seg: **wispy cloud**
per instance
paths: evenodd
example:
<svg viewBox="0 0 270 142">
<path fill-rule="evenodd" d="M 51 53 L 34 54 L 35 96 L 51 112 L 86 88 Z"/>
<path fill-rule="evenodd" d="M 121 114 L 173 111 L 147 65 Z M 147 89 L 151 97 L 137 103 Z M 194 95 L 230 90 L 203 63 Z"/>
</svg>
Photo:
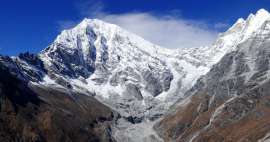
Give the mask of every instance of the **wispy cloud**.
<svg viewBox="0 0 270 142">
<path fill-rule="evenodd" d="M 201 21 L 188 20 L 169 15 L 158 16 L 148 13 L 142 13 L 136 12 L 138 13 L 113 14 L 109 14 L 99 18 L 103 20 L 120 26 L 130 31 L 135 33 L 152 42 L 164 47 L 171 48 L 192 47 L 205 46 L 209 45 L 214 41 L 218 34 L 215 30 L 211 30 L 207 28 L 207 24 Z"/>
<path fill-rule="evenodd" d="M 93 18 L 97 18 L 105 21 L 111 23 L 118 25 L 123 28 L 136 34 L 154 43 L 167 48 L 195 47 L 211 45 L 216 38 L 218 34 L 217 29 L 223 28 L 229 25 L 221 23 L 212 24 L 212 29 L 209 28 L 209 24 L 205 21 L 192 20 L 183 18 L 181 18 L 181 10 L 172 10 L 171 12 L 161 15 L 156 15 L 150 12 L 132 12 L 134 11 L 119 14 L 115 14 L 105 11 L 106 5 L 101 1 L 85 0 L 81 0 L 75 5 L 83 17 Z M 59 22 L 61 29 L 67 27 L 69 28 L 78 22 L 66 21 Z"/>
</svg>

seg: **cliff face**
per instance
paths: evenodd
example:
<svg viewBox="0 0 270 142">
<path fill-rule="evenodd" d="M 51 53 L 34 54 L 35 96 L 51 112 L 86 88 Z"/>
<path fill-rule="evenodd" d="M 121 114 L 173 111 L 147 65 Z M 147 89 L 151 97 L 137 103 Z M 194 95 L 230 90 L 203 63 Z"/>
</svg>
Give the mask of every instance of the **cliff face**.
<svg viewBox="0 0 270 142">
<path fill-rule="evenodd" d="M 15 141 L 22 142 L 50 142 L 87 141 L 113 141 L 110 134 L 110 128 L 109 124 L 113 121 L 114 114 L 111 110 L 96 100 L 92 97 L 77 93 L 68 91 L 62 88 L 52 88 L 44 86 L 32 84 L 22 80 L 10 72 L 10 70 L 1 64 L 0 67 L 0 142 L 7 142 Z"/>
</svg>

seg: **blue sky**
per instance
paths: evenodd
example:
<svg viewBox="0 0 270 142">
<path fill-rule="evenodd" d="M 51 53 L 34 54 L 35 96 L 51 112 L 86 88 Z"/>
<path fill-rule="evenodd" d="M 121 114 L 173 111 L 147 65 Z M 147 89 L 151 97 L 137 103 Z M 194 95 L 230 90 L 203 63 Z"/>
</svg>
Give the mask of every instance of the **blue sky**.
<svg viewBox="0 0 270 142">
<path fill-rule="evenodd" d="M 48 46 L 60 32 L 63 29 L 72 27 L 85 17 L 92 18 L 99 18 L 106 21 L 117 24 L 131 31 L 135 31 L 135 33 L 153 42 L 169 48 L 177 48 L 176 45 L 181 44 L 188 46 L 196 46 L 199 44 L 209 44 L 216 37 L 217 33 L 223 31 L 235 22 L 238 18 L 242 17 L 246 18 L 251 13 L 255 13 L 259 8 L 270 9 L 270 0 L 191 0 L 113 0 L 45 0 L 41 1 L 35 0 L 2 0 L 0 6 L 0 54 L 9 55 L 16 55 L 21 52 L 29 51 L 33 53 L 36 53 Z M 193 43 L 194 34 L 198 35 L 197 42 Z M 172 29 L 164 30 L 164 27 L 170 26 Z M 182 30 L 171 30 L 178 27 Z M 149 29 L 147 25 L 154 27 Z M 153 35 L 148 34 L 153 31 Z M 160 36 L 153 36 L 155 34 Z M 187 35 L 185 38 L 183 35 Z"/>
</svg>

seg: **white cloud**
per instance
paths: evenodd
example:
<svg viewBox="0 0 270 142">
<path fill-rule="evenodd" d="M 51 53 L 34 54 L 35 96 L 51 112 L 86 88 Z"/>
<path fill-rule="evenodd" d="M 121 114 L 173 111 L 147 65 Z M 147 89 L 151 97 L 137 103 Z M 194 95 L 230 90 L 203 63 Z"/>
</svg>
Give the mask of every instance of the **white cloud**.
<svg viewBox="0 0 270 142">
<path fill-rule="evenodd" d="M 118 14 L 114 14 L 107 12 L 103 9 L 106 8 L 102 1 L 80 0 L 76 5 L 80 13 L 83 17 L 96 18 L 118 25 L 123 28 L 140 36 L 147 40 L 164 47 L 169 48 L 194 47 L 211 45 L 214 41 L 218 35 L 217 28 L 226 26 L 221 23 L 215 24 L 211 24 L 213 28 L 209 29 L 207 25 L 209 25 L 208 23 L 203 21 L 189 20 L 183 18 L 179 18 L 181 12 L 178 10 L 172 10 L 172 12 L 166 14 L 161 16 L 152 14 L 147 12 L 133 12 Z M 68 21 L 61 24 L 65 27 L 65 24 L 69 26 L 73 24 L 72 22 Z"/>
<path fill-rule="evenodd" d="M 120 26 L 136 34 L 141 36 L 147 40 L 164 47 L 170 48 L 193 47 L 204 46 L 211 45 L 216 38 L 218 33 L 213 30 L 209 30 L 204 22 L 187 20 L 168 15 L 164 16 L 155 16 L 151 14 L 147 13 L 127 13 L 125 14 L 117 14 L 119 15 L 111 14 L 101 14 L 103 15 L 98 17 L 103 20 Z"/>
</svg>

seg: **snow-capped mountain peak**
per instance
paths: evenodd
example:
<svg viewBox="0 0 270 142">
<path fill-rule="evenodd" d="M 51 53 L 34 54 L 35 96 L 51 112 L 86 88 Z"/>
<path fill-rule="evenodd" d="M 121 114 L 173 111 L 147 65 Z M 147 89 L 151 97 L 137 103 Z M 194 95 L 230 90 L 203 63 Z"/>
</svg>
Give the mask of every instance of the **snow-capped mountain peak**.
<svg viewBox="0 0 270 142">
<path fill-rule="evenodd" d="M 206 74 L 210 69 L 212 65 L 216 63 L 227 53 L 235 50 L 239 44 L 252 37 L 264 24 L 270 17 L 268 12 L 264 10 L 259 10 L 255 15 L 251 14 L 245 21 L 242 17 L 227 31 L 219 36 L 216 42 L 211 46 L 203 48 L 177 49 L 166 49 L 152 43 L 116 25 L 112 24 L 96 19 L 85 19 L 75 27 L 71 29 L 63 31 L 56 39 L 54 43 L 44 50 L 39 55 L 44 62 L 50 77 L 65 86 L 68 86 L 76 90 L 90 92 L 95 95 L 102 101 L 118 109 L 124 115 L 130 115 L 130 112 L 126 112 L 130 102 L 136 104 L 128 110 L 131 111 L 133 116 L 140 117 L 145 117 L 145 112 L 150 106 L 152 114 L 148 113 L 151 117 L 155 116 L 159 113 L 164 113 L 167 108 L 177 100 L 183 97 L 184 93 L 189 90 L 200 76 Z"/>
<path fill-rule="evenodd" d="M 75 27 L 71 29 L 63 31 L 50 46 L 41 52 L 40 56 L 49 72 L 50 76 L 53 80 L 62 80 L 60 81 L 55 81 L 65 86 L 67 84 L 76 90 L 90 92 L 97 95 L 101 100 L 105 100 L 110 105 L 123 108 L 129 104 L 124 103 L 126 99 L 134 99 L 138 101 L 137 104 L 141 108 L 135 112 L 141 114 L 140 109 L 148 106 L 140 104 L 145 103 L 142 99 L 148 97 L 152 98 L 159 95 L 161 93 L 169 90 L 171 81 L 173 79 L 173 75 L 167 63 L 164 59 L 171 51 L 160 47 L 147 41 L 142 38 L 123 29 L 118 26 L 95 19 L 85 19 Z M 119 106 L 119 104 L 125 105 L 123 106 Z"/>
<path fill-rule="evenodd" d="M 263 9 L 260 9 L 256 12 L 255 17 L 259 19 L 269 18 L 270 17 L 270 13 L 266 10 L 262 8 Z"/>
<path fill-rule="evenodd" d="M 245 35 L 244 38 L 245 39 L 249 38 L 250 36 L 256 32 L 257 32 L 261 31 L 259 30 L 266 21 L 270 20 L 270 15 L 266 10 L 262 9 L 260 9 L 255 15 L 251 14 L 249 16 L 246 21 L 245 25 L 244 34 Z"/>
<path fill-rule="evenodd" d="M 55 42 L 62 43 L 66 43 L 66 39 L 71 37 L 75 37 L 79 35 L 87 35 L 94 36 L 91 38 L 96 38 L 95 35 L 98 37 L 98 36 L 102 36 L 103 38 L 107 40 L 107 42 L 112 44 L 116 44 L 116 42 L 130 42 L 134 44 L 142 44 L 139 46 L 141 46 L 145 47 L 139 50 L 143 50 L 152 54 L 154 54 L 157 52 L 168 52 L 170 51 L 165 48 L 161 48 L 157 45 L 155 45 L 152 43 L 144 39 L 139 36 L 132 33 L 116 25 L 108 23 L 98 19 L 88 19 L 86 18 L 80 23 L 75 27 L 73 29 L 65 30 L 56 38 Z M 156 51 L 159 49 L 161 51 Z M 79 46 L 74 46 L 77 47 Z"/>
<path fill-rule="evenodd" d="M 255 36 L 262 33 L 266 34 L 268 34 L 264 32 L 270 32 L 265 29 L 265 25 L 270 19 L 270 15 L 266 10 L 262 9 L 258 10 L 254 16 L 254 14 L 250 14 L 247 19 L 239 18 L 231 28 L 230 28 L 225 32 L 219 35 L 219 36 L 212 46 L 208 47 L 208 51 L 206 51 L 209 57 L 213 59 L 209 59 L 213 64 L 220 60 L 225 54 L 230 52 L 236 50 L 236 49 L 238 45 Z"/>
<path fill-rule="evenodd" d="M 208 65 L 199 60 L 204 57 L 193 55 L 202 54 L 195 49 L 175 50 L 163 48 L 148 41 L 115 25 L 107 23 L 103 21 L 95 19 L 85 19 L 74 28 L 68 30 L 64 30 L 49 47 L 42 51 L 39 55 L 44 63 L 49 75 L 51 79 L 64 86 L 80 91 L 90 92 L 98 97 L 102 101 L 114 107 L 117 107 L 119 111 L 123 111 L 123 115 L 130 114 L 125 112 L 130 104 L 125 100 L 134 100 L 130 102 L 137 104 L 130 108 L 134 116 L 142 117 L 149 107 L 159 110 L 155 111 L 151 110 L 151 117 L 155 116 L 160 113 L 162 114 L 173 102 L 183 95 L 184 90 L 188 90 L 200 75 L 208 71 Z M 160 103 L 161 100 L 169 102 L 166 103 Z"/>
<path fill-rule="evenodd" d="M 231 41 L 231 44 L 238 44 L 234 41 L 242 42 L 247 39 L 251 37 L 255 32 L 259 32 L 261 30 L 259 30 L 266 21 L 270 20 L 270 14 L 264 9 L 259 9 L 261 10 L 257 11 L 255 15 L 251 13 L 245 21 L 243 18 L 238 19 L 236 23 L 226 32 L 223 34 L 222 34 L 221 38 L 225 38 L 226 39 L 226 43 Z"/>
</svg>

